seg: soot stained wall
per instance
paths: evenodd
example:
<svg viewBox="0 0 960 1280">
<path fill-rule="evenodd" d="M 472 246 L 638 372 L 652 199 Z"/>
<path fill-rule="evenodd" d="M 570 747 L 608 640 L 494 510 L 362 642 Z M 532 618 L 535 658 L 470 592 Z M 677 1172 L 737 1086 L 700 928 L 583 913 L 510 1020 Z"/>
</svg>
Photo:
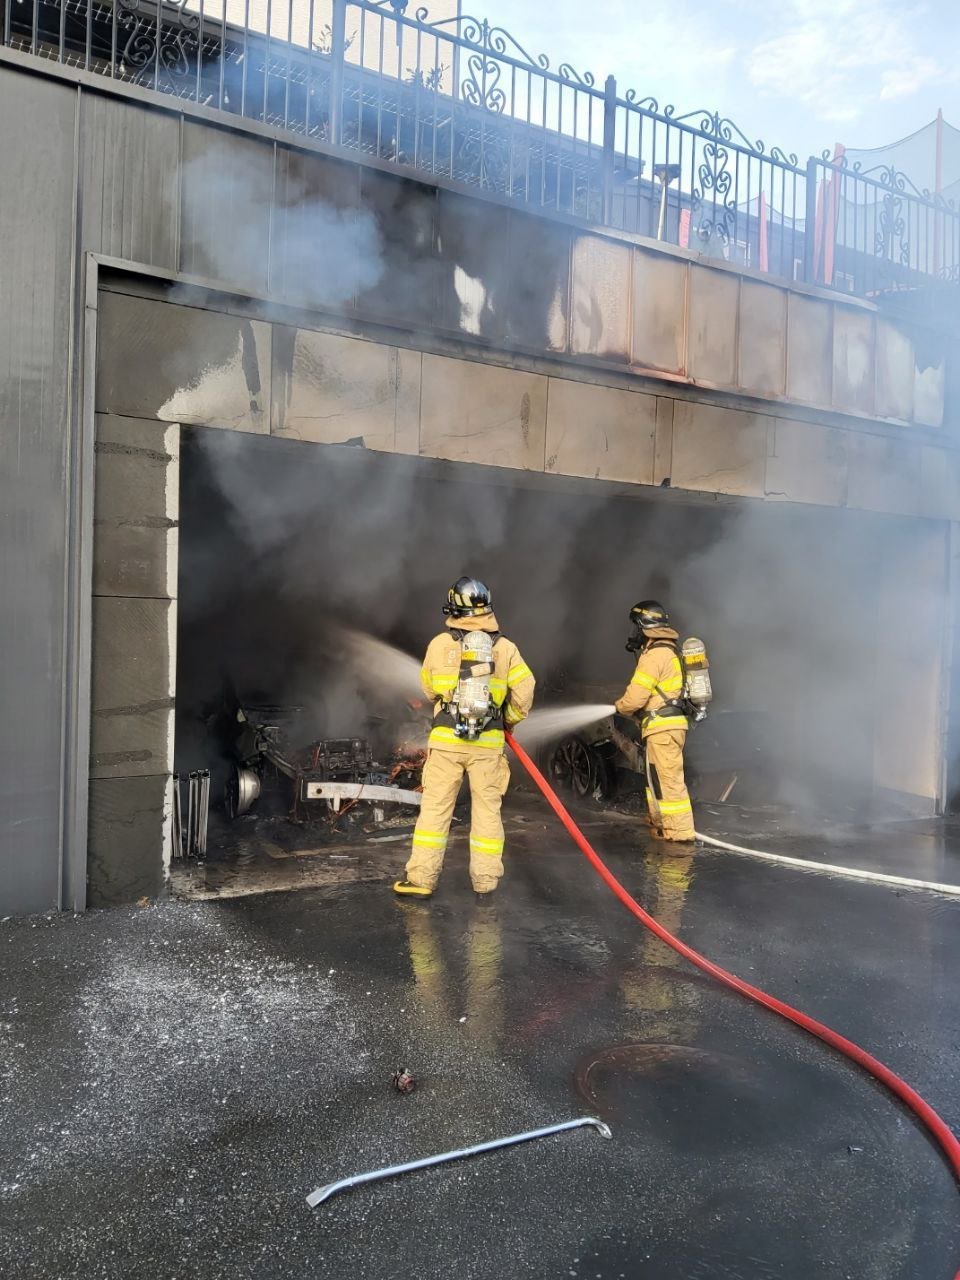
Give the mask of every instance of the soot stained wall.
<svg viewBox="0 0 960 1280">
<path fill-rule="evenodd" d="M 667 602 L 682 631 L 702 635 L 710 647 L 718 693 L 714 713 L 757 712 L 757 743 L 771 734 L 789 799 L 813 801 L 824 785 L 859 798 L 873 786 L 876 746 L 890 735 L 889 719 L 873 716 L 878 682 L 886 678 L 889 636 L 880 630 L 878 606 L 906 585 L 906 568 L 892 550 L 915 545 L 919 525 L 856 513 L 747 504 L 699 505 L 648 492 L 642 498 L 615 496 L 605 485 L 586 482 L 574 493 L 475 467 L 409 462 L 403 470 L 386 458 L 358 449 L 185 430 L 182 467 L 178 729 L 200 748 L 196 727 L 219 697 L 225 674 L 235 685 L 280 701 L 316 703 L 327 734 L 355 732 L 362 701 L 353 678 L 332 659 L 331 624 L 365 628 L 417 656 L 442 622 L 440 606 L 447 584 L 465 571 L 489 581 L 502 627 L 520 644 L 543 687 L 591 685 L 591 695 L 617 697 L 629 677 L 633 660 L 624 652 L 627 610 L 635 599 L 653 594 Z M 918 731 L 914 790 L 927 788 L 935 760 L 935 714 Z M 937 637 L 923 637 L 936 668 Z"/>
</svg>

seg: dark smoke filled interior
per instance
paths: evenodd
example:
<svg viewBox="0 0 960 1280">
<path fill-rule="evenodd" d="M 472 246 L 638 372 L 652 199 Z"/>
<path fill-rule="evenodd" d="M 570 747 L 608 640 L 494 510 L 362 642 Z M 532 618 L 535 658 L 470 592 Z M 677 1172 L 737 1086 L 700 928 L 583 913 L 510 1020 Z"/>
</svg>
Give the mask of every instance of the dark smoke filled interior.
<svg viewBox="0 0 960 1280">
<path fill-rule="evenodd" d="M 310 707 L 318 736 L 360 735 L 369 716 L 387 713 L 395 691 L 379 689 L 376 669 L 362 681 L 341 661 L 334 629 L 339 624 L 367 631 L 418 657 L 443 622 L 440 609 L 448 583 L 466 571 L 490 583 L 501 626 L 520 646 L 540 682 L 540 701 L 574 698 L 589 687 L 588 701 L 613 700 L 631 677 L 632 659 L 624 650 L 628 608 L 637 598 L 656 596 L 667 604 L 681 633 L 702 636 L 710 652 L 716 698 L 709 725 L 691 735 L 691 759 L 706 741 L 722 742 L 725 719 L 737 724 L 738 768 L 761 763 L 770 786 L 765 798 L 810 807 L 863 804 L 879 792 L 922 792 L 926 744 L 932 762 L 940 686 L 921 670 L 908 691 L 919 745 L 904 773 L 887 768 L 897 704 L 902 602 L 909 598 L 913 643 L 936 661 L 942 625 L 936 526 L 862 513 L 688 497 L 655 491 L 629 498 L 596 481 L 546 485 L 523 473 L 387 458 L 354 447 L 330 447 L 234 433 L 184 429 L 182 446 L 177 723 L 178 769 L 207 765 L 217 748 L 205 727 L 227 684 L 241 697 Z"/>
</svg>

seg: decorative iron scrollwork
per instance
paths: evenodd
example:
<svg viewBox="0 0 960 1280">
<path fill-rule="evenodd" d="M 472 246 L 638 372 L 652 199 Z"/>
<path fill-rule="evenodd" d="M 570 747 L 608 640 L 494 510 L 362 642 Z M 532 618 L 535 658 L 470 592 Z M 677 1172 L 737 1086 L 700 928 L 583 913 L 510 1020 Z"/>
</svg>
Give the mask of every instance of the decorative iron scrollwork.
<svg viewBox="0 0 960 1280">
<path fill-rule="evenodd" d="M 647 112 L 655 115 L 660 113 L 660 107 L 657 99 L 651 96 L 647 96 L 641 99 L 637 98 L 636 90 L 631 88 L 627 90 L 624 96 L 627 103 L 631 106 L 641 111 Z M 672 114 L 673 108 L 667 108 Z"/>
<path fill-rule="evenodd" d="M 675 106 L 671 104 L 661 107 L 656 98 L 648 96 L 639 100 L 634 89 L 628 89 L 623 99 L 632 108 L 658 117 L 666 123 L 692 130 L 706 139 L 715 139 L 719 144 L 728 143 L 740 150 L 785 166 L 798 167 L 798 154 L 785 152 L 777 146 L 768 148 L 762 139 L 751 139 L 729 118 L 721 116 L 718 112 L 701 109 L 678 114 Z"/>
<path fill-rule="evenodd" d="M 897 259 L 903 267 L 910 267 L 910 249 L 909 238 L 906 232 L 906 222 L 902 214 L 903 200 L 892 192 L 882 197 L 875 237 L 875 252 L 877 256 L 892 260 Z"/>
<path fill-rule="evenodd" d="M 414 14 L 416 22 L 435 31 L 445 27 L 454 28 L 451 38 L 488 56 L 508 59 L 514 62 L 521 62 L 538 71 L 551 72 L 551 60 L 544 54 L 533 55 L 504 27 L 491 25 L 487 20 L 463 14 L 431 21 L 428 7 L 419 7 Z M 595 78 L 591 72 L 580 72 L 564 61 L 553 74 L 562 79 L 592 90 L 595 85 Z M 378 5 L 390 0 L 373 0 Z"/>
<path fill-rule="evenodd" d="M 467 71 L 462 80 L 461 91 L 464 100 L 473 106 L 482 107 L 497 114 L 502 114 L 507 102 L 506 94 L 499 84 L 502 69 L 497 61 L 480 53 L 471 53 L 467 60 Z"/>
<path fill-rule="evenodd" d="M 846 153 L 836 156 L 828 149 L 821 153 L 820 160 L 827 167 L 839 172 L 846 173 L 871 184 L 880 186 L 941 205 L 945 208 L 954 206 L 953 202 L 945 199 L 937 193 L 931 193 L 929 189 L 917 187 L 908 176 L 891 165 L 876 165 L 864 170 L 861 160 L 850 160 Z"/>
<path fill-rule="evenodd" d="M 174 78 L 182 78 L 192 74 L 191 55 L 198 55 L 200 46 L 200 15 L 186 11 L 187 0 L 180 0 L 159 6 L 151 0 L 118 0 L 118 25 L 129 33 L 120 53 L 122 64 L 137 74 L 155 67 Z M 160 24 L 158 29 L 158 8 Z"/>
<path fill-rule="evenodd" d="M 691 192 L 693 213 L 701 215 L 697 224 L 697 233 L 705 242 L 716 236 L 725 243 L 729 241 L 735 223 L 736 213 L 735 202 L 730 198 L 733 185 L 733 177 L 728 167 L 729 151 L 721 143 L 710 141 L 703 145 L 703 157 L 697 169 L 698 183 Z"/>
</svg>

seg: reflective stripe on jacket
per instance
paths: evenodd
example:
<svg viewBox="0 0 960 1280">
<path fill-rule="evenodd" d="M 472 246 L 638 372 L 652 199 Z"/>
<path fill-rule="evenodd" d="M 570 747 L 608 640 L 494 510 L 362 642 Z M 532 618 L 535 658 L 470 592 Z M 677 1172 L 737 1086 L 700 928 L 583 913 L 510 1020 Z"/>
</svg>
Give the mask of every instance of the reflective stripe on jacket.
<svg viewBox="0 0 960 1280">
<path fill-rule="evenodd" d="M 664 626 L 646 634 L 647 642 L 639 654 L 635 672 L 624 694 L 616 703 L 616 710 L 623 715 L 637 715 L 644 712 L 642 731 L 644 738 L 655 732 L 688 728 L 687 718 L 668 704 L 682 695 L 684 681 L 682 668 L 676 649 L 665 644 L 657 645 L 658 640 L 667 641 L 674 646 L 679 639 L 678 632 Z M 667 714 L 662 716 L 658 713 L 667 706 Z"/>
</svg>

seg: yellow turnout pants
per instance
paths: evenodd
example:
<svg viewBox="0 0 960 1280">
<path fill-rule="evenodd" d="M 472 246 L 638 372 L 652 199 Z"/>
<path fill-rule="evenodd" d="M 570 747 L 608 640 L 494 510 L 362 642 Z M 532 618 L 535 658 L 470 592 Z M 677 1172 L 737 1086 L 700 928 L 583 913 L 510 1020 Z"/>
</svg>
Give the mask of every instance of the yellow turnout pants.
<svg viewBox="0 0 960 1280">
<path fill-rule="evenodd" d="M 691 802 L 684 779 L 683 750 L 686 734 L 685 729 L 672 729 L 651 734 L 645 740 L 647 787 L 646 796 L 651 825 L 656 830 L 662 830 L 665 840 L 692 841 L 695 836 Z"/>
<path fill-rule="evenodd" d="M 501 803 L 509 782 L 509 766 L 502 751 L 478 747 L 458 750 L 429 749 L 422 776 L 423 790 L 421 806 L 412 841 L 412 852 L 406 867 L 406 880 L 428 890 L 435 887 L 442 868 L 450 824 L 464 773 L 469 779 L 471 796 L 470 875 L 474 889 L 481 893 L 493 891 L 503 874 L 504 833 L 501 817 Z"/>
</svg>

